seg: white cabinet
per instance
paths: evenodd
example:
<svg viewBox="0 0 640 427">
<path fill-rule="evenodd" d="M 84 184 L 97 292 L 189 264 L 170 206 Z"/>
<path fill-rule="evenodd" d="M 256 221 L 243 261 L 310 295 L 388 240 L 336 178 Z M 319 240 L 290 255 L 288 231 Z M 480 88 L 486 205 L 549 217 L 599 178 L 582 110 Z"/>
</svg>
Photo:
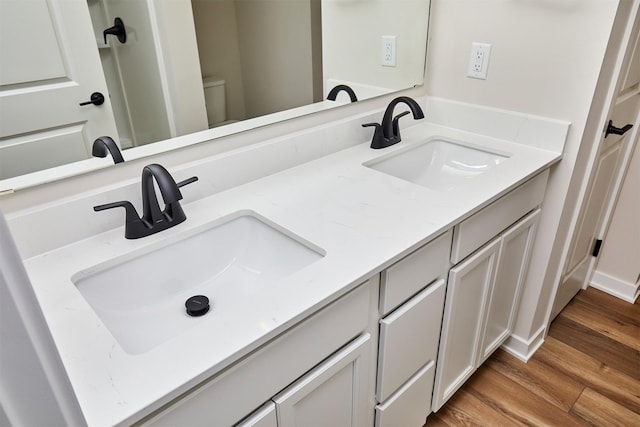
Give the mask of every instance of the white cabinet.
<svg viewBox="0 0 640 427">
<path fill-rule="evenodd" d="M 513 330 L 521 293 L 540 214 L 540 208 L 519 222 L 504 233 L 501 238 L 501 248 L 496 277 L 490 293 L 482 340 L 482 345 L 479 355 L 478 366 L 484 362 L 509 336 Z"/>
<path fill-rule="evenodd" d="M 548 172 L 543 172 L 455 227 L 452 260 L 459 263 L 450 270 L 449 274 L 440 345 L 436 369 L 433 403 L 433 408 L 436 412 L 473 373 L 509 336 L 512 332 L 541 209 L 536 209 L 543 199 Z M 478 249 L 476 249 L 490 239 L 494 239 Z"/>
<path fill-rule="evenodd" d="M 354 427 L 364 425 L 367 418 L 369 396 L 362 391 L 367 391 L 371 337 L 368 333 L 354 341 L 328 359 L 274 398 L 278 422 L 278 427 L 316 427 L 335 426 Z"/>
<path fill-rule="evenodd" d="M 446 287 L 445 281 L 441 279 L 429 286 L 390 315 L 380 321 L 380 334 L 377 391 L 377 397 L 380 402 L 385 400 L 408 379 L 421 368 L 436 359 L 438 347 Z"/>
<path fill-rule="evenodd" d="M 447 291 L 441 339 L 441 344 L 438 356 L 435 385 L 435 392 L 433 406 L 435 410 L 439 409 L 458 388 L 469 378 L 476 368 L 477 355 L 483 323 L 483 319 L 487 297 L 494 278 L 500 246 L 500 240 L 496 239 L 465 261 L 450 270 Z"/>
<path fill-rule="evenodd" d="M 401 260 L 382 273 L 380 305 L 380 336 L 379 340 L 376 397 L 375 423 L 375 427 L 422 426 L 431 410 L 431 400 L 446 288 L 445 278 L 448 270 L 452 233 L 448 231 Z"/>
<path fill-rule="evenodd" d="M 419 426 L 423 425 L 426 417 L 430 411 L 430 404 L 432 392 L 435 369 L 435 361 L 432 360 L 421 369 L 383 403 L 376 406 L 376 410 L 375 427 Z"/>
<path fill-rule="evenodd" d="M 244 420 L 242 422 L 238 423 L 236 427 L 278 427 L 277 420 L 275 402 L 270 401 L 264 405 Z"/>
<path fill-rule="evenodd" d="M 312 416 L 321 419 L 336 402 L 326 402 L 324 397 L 331 399 L 337 396 L 342 405 L 352 405 L 360 425 L 372 424 L 374 385 L 373 372 L 369 362 L 375 349 L 375 319 L 371 313 L 376 310 L 379 292 L 377 277 L 370 280 L 290 329 L 220 373 L 204 381 L 136 424 L 148 426 L 208 425 L 229 426 L 242 421 L 240 425 L 267 427 L 272 426 L 274 418 L 269 401 L 277 395 L 280 406 L 275 408 L 279 418 L 290 420 L 284 424 L 279 420 L 277 425 L 291 425 L 289 414 Z M 363 419 L 362 414 L 369 414 Z"/>
</svg>

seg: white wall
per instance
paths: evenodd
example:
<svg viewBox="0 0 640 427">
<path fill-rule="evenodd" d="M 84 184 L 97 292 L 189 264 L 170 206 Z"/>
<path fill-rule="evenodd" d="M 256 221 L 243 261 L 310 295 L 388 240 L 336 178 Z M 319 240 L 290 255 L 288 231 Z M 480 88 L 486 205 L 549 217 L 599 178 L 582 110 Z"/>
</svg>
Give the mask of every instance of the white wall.
<svg viewBox="0 0 640 427">
<path fill-rule="evenodd" d="M 322 0 L 323 73 L 324 79 L 353 82 L 371 86 L 396 90 L 424 83 L 425 43 L 428 28 L 429 8 L 429 0 L 373 0 L 365 1 L 343 0 Z M 383 35 L 397 36 L 397 67 L 381 66 L 381 39 Z M 325 87 L 326 94 L 332 87 Z"/>
<path fill-rule="evenodd" d="M 557 260 L 550 257 L 554 243 L 561 243 L 567 232 L 566 224 L 559 228 L 564 205 L 574 202 L 578 194 L 570 186 L 586 124 L 618 4 L 618 0 L 523 0 L 519 1 L 497 0 L 432 0 L 431 21 L 426 84 L 428 94 L 436 96 L 570 121 L 572 125 L 566 141 L 563 161 L 552 170 L 534 252 L 526 283 L 515 334 L 526 341 L 539 336 L 544 325 L 548 303 L 553 283 L 543 281 L 548 270 L 558 270 Z M 491 57 L 486 81 L 466 77 L 471 42 L 492 43 Z"/>
</svg>

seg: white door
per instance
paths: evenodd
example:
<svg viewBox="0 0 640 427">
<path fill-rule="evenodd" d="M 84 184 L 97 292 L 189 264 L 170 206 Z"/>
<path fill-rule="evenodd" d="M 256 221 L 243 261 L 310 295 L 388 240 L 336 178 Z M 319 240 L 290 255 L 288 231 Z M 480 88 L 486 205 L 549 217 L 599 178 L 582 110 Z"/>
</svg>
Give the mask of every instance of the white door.
<svg viewBox="0 0 640 427">
<path fill-rule="evenodd" d="M 0 0 L 0 179 L 7 178 L 88 158 L 91 154 L 91 144 L 95 138 L 106 135 L 118 137 L 115 123 L 86 0 Z M 89 100 L 93 92 L 100 92 L 105 98 L 103 105 L 78 105 Z"/>
<path fill-rule="evenodd" d="M 325 427 L 329 426 L 354 427 L 364 425 L 370 410 L 368 391 L 369 361 L 371 338 L 370 334 L 364 334 L 352 342 L 315 368 L 274 398 L 279 427 Z"/>
<path fill-rule="evenodd" d="M 511 334 L 519 305 L 520 296 L 523 286 L 539 219 L 541 210 L 537 209 L 505 232 L 501 238 L 501 246 L 495 282 L 491 288 L 482 338 L 481 350 L 478 355 L 477 366 L 481 365 Z"/>
<path fill-rule="evenodd" d="M 562 310 L 581 288 L 585 288 L 591 280 L 596 259 L 593 253 L 596 239 L 602 239 L 608 227 L 612 213 L 629 160 L 633 141 L 640 123 L 640 100 L 638 86 L 640 75 L 640 17 L 636 6 L 634 22 L 621 71 L 618 78 L 616 91 L 613 102 L 613 107 L 610 113 L 611 125 L 627 132 L 623 135 L 612 133 L 607 136 L 603 133 L 593 167 L 589 173 L 591 177 L 585 193 L 584 201 L 579 212 L 575 230 L 569 249 L 561 280 L 557 290 L 551 314 L 551 320 Z M 604 122 L 603 129 L 608 126 Z"/>
<path fill-rule="evenodd" d="M 495 273 L 500 247 L 501 240 L 498 238 L 450 270 L 446 295 L 440 346 L 438 353 L 432 410 L 437 411 L 473 373 L 476 368 L 476 364 L 486 310 L 486 303 L 489 291 L 495 279 Z"/>
</svg>

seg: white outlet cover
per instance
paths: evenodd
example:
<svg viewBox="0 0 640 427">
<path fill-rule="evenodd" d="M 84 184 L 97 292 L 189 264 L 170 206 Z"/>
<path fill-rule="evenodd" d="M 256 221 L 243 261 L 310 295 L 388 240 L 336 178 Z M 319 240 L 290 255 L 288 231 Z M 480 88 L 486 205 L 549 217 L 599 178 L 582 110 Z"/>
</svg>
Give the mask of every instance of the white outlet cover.
<svg viewBox="0 0 640 427">
<path fill-rule="evenodd" d="M 473 41 L 471 49 L 467 74 L 468 77 L 480 79 L 486 79 L 491 49 L 491 44 L 474 42 Z"/>
<path fill-rule="evenodd" d="M 382 56 L 381 59 L 381 65 L 385 66 L 396 67 L 396 36 L 382 36 L 382 43 L 381 52 Z"/>
</svg>

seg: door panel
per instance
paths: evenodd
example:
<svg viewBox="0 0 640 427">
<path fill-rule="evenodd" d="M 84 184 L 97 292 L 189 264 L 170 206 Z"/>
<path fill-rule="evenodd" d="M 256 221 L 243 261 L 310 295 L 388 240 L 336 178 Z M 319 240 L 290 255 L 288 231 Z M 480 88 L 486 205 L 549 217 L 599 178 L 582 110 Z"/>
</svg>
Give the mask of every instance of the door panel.
<svg viewBox="0 0 640 427">
<path fill-rule="evenodd" d="M 488 305 L 487 315 L 482 344 L 477 365 L 482 364 L 511 334 L 519 305 L 520 295 L 523 285 L 541 210 L 537 209 L 503 234 L 501 238 L 501 247 L 495 282 L 491 290 L 491 294 Z"/>
<path fill-rule="evenodd" d="M 0 65 L 0 157 L 5 158 L 6 162 L 19 163 L 16 167 L 0 169 L 0 179 L 90 157 L 92 143 L 95 138 L 106 135 L 117 137 L 116 129 L 106 84 L 100 62 L 95 38 L 91 24 L 86 0 L 54 1 L 41 0 L 19 1 L 0 1 L 0 49 L 4 55 Z M 106 98 L 102 105 L 79 106 L 81 102 L 88 101 L 93 92 L 101 92 Z M 59 137 L 66 133 L 74 135 L 67 139 Z M 78 138 L 83 140 L 82 148 L 78 143 Z"/>
<path fill-rule="evenodd" d="M 495 279 L 495 271 L 500 245 L 500 239 L 496 239 L 470 257 L 450 270 L 447 289 L 440 346 L 436 368 L 436 377 L 434 391 L 433 410 L 437 411 L 472 374 L 475 370 L 486 307 L 487 294 Z"/>
<path fill-rule="evenodd" d="M 366 384 L 369 370 L 368 359 L 371 338 L 369 334 L 365 334 L 346 346 L 274 398 L 279 426 L 284 427 L 303 426 L 307 427 L 350 426 L 354 427 L 363 425 L 366 416 L 368 396 Z"/>
</svg>

